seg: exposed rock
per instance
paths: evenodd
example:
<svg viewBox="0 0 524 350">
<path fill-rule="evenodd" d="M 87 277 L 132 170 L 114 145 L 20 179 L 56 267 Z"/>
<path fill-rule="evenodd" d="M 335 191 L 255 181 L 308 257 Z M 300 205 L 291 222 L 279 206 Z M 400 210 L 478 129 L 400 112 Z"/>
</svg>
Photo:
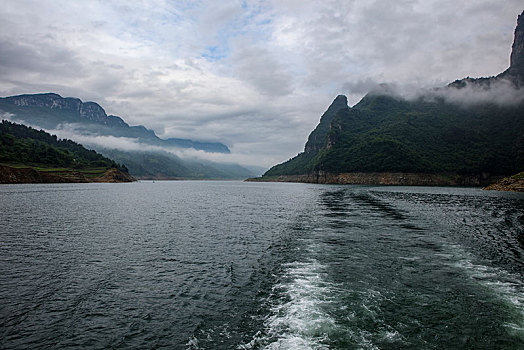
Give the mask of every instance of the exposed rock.
<svg viewBox="0 0 524 350">
<path fill-rule="evenodd" d="M 348 105 L 347 97 L 343 95 L 338 95 L 326 111 L 321 117 L 319 123 L 313 132 L 311 133 L 305 146 L 305 153 L 316 153 L 323 148 L 326 142 L 326 138 L 334 118 L 339 111 L 344 108 L 349 108 Z"/>
<path fill-rule="evenodd" d="M 371 185 L 393 185 L 416 186 L 470 186 L 477 187 L 484 186 L 501 178 L 499 177 L 458 175 L 456 174 L 430 174 L 408 173 L 397 173 L 385 172 L 365 173 L 361 172 L 333 174 L 333 173 L 318 172 L 305 175 L 286 175 L 270 177 L 253 178 L 245 180 L 251 182 L 294 182 L 305 183 L 328 184 L 348 184 Z"/>
<path fill-rule="evenodd" d="M 524 10 L 521 15 L 518 16 L 517 22 L 517 26 L 514 33 L 514 41 L 512 47 L 512 51 L 510 59 L 510 67 L 517 67 L 524 68 Z"/>
<path fill-rule="evenodd" d="M 107 170 L 101 177 L 95 178 L 95 182 L 131 182 L 136 181 L 132 176 L 121 171 L 115 168 L 114 168 Z"/>
<path fill-rule="evenodd" d="M 514 41 L 512 46 L 512 50 L 510 58 L 510 67 L 505 71 L 497 76 L 496 78 L 500 78 L 509 80 L 513 82 L 517 87 L 524 87 L 524 10 L 518 17 L 517 21 L 517 25 L 514 34 Z"/>
<path fill-rule="evenodd" d="M 102 124 L 109 125 L 113 120 L 108 117 L 104 109 L 96 103 L 92 102 L 83 102 L 77 98 L 64 98 L 57 94 L 53 93 L 46 93 L 42 94 L 21 95 L 8 97 L 5 100 L 18 106 L 29 106 L 63 110 L 72 112 L 82 118 Z"/>
<path fill-rule="evenodd" d="M 510 177 L 504 178 L 499 181 L 484 188 L 486 190 L 509 191 L 524 192 L 524 172 L 520 173 Z"/>
<path fill-rule="evenodd" d="M 25 168 L 16 168 L 4 165 L 0 165 L 0 184 L 33 183 L 78 183 L 101 182 L 131 182 L 136 180 L 128 174 L 126 174 L 114 168 L 107 170 L 101 177 L 89 178 L 82 173 L 74 170 L 58 171 L 40 171 L 29 167 Z"/>
</svg>

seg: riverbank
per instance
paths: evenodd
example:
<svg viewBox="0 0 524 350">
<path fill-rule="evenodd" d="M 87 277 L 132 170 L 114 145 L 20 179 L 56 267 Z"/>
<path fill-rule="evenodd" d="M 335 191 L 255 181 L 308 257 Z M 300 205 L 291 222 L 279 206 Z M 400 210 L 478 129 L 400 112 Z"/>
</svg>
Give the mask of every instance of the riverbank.
<svg viewBox="0 0 524 350">
<path fill-rule="evenodd" d="M 524 172 L 502 179 L 484 188 L 486 190 L 509 191 L 524 192 Z"/>
<path fill-rule="evenodd" d="M 52 168 L 25 166 L 16 166 L 0 165 L 0 184 L 35 183 L 78 183 L 101 182 L 115 183 L 120 182 L 130 182 L 137 181 L 133 177 L 115 168 L 108 169 L 104 168 L 73 169 L 69 168 Z"/>
<path fill-rule="evenodd" d="M 490 185 L 502 177 L 489 176 L 485 174 L 479 175 L 437 174 L 403 173 L 382 172 L 370 173 L 363 173 L 361 172 L 336 174 L 320 172 L 302 175 L 288 175 L 269 177 L 250 178 L 245 181 L 252 182 L 291 182 L 306 183 L 329 184 L 348 184 L 371 185 L 393 185 L 416 186 L 468 186 L 477 187 Z"/>
</svg>

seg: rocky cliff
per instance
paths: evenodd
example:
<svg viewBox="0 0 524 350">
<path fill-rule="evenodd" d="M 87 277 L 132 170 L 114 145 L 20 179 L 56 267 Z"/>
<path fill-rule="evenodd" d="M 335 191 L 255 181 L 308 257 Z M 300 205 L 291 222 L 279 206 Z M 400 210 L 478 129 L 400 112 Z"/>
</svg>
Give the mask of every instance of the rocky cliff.
<svg viewBox="0 0 524 350">
<path fill-rule="evenodd" d="M 512 52 L 510 58 L 510 67 L 524 69 L 524 12 L 518 16 L 516 28 L 514 34 L 514 41 L 512 47 Z"/>
<path fill-rule="evenodd" d="M 321 115 L 320 121 L 316 128 L 312 131 L 305 146 L 305 153 L 311 154 L 315 154 L 319 152 L 324 146 L 326 142 L 326 138 L 332 122 L 338 112 L 342 109 L 349 109 L 348 104 L 347 97 L 343 95 L 338 95 L 335 99 L 322 116 Z"/>
<path fill-rule="evenodd" d="M 46 93 L 42 94 L 29 94 L 6 97 L 5 101 L 21 107 L 39 107 L 68 112 L 76 116 L 81 119 L 109 126 L 128 126 L 121 118 L 114 116 L 108 116 L 103 108 L 98 104 L 94 102 L 83 102 L 77 98 L 64 98 L 57 94 L 53 93 Z"/>
<path fill-rule="evenodd" d="M 496 77 L 510 80 L 516 85 L 520 87 L 524 86 L 524 10 L 518 17 L 517 21 L 517 25 L 515 29 L 514 36 L 514 41 L 512 47 L 512 51 L 510 57 L 510 67 L 505 71 Z"/>
</svg>

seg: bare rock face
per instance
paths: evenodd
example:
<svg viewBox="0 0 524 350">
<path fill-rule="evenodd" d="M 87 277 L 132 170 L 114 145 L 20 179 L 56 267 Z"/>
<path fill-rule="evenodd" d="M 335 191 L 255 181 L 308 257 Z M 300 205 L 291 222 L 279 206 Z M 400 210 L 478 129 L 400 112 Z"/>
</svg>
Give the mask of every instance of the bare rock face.
<svg viewBox="0 0 524 350">
<path fill-rule="evenodd" d="M 343 95 L 338 95 L 335 99 L 325 112 L 321 117 L 320 122 L 314 131 L 310 135 L 308 140 L 305 146 L 305 153 L 316 153 L 323 148 L 326 142 L 326 138 L 332 121 L 336 115 L 338 111 L 344 108 L 348 108 L 348 104 L 347 97 Z"/>
<path fill-rule="evenodd" d="M 5 98 L 6 102 L 19 106 L 41 107 L 51 109 L 68 111 L 82 120 L 93 122 L 110 126 L 114 125 L 119 126 L 128 126 L 121 118 L 114 116 L 108 116 L 103 108 L 98 104 L 94 102 L 82 102 L 81 99 L 68 97 L 64 98 L 57 94 L 53 93 L 45 93 L 43 94 L 30 94 L 15 96 Z"/>
<path fill-rule="evenodd" d="M 510 58 L 510 67 L 505 71 L 496 77 L 506 79 L 513 82 L 518 88 L 524 88 L 524 10 L 518 17 L 517 21 L 517 25 L 515 29 L 514 36 L 514 41 L 512 46 L 512 50 Z"/>
<path fill-rule="evenodd" d="M 510 59 L 510 66 L 515 68 L 524 69 L 524 12 L 518 16 L 517 22 L 517 26 L 515 30 L 514 37 L 514 41 L 512 47 L 512 51 Z"/>
</svg>

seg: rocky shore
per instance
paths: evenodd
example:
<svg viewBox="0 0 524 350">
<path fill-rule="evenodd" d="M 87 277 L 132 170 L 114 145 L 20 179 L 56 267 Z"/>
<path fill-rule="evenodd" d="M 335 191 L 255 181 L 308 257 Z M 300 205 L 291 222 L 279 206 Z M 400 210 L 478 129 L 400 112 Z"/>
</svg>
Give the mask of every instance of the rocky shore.
<svg viewBox="0 0 524 350">
<path fill-rule="evenodd" d="M 484 188 L 486 190 L 509 191 L 524 192 L 524 172 L 519 173 L 513 176 L 502 179 L 499 181 Z"/>
<path fill-rule="evenodd" d="M 302 175 L 291 175 L 268 177 L 252 178 L 245 180 L 252 182 L 293 182 L 306 183 L 329 184 L 349 184 L 372 185 L 393 185 L 416 186 L 485 186 L 491 184 L 500 179 L 500 177 L 495 177 L 484 174 L 480 175 L 437 174 L 403 173 L 363 173 L 361 172 L 336 174 L 321 172 Z"/>
<path fill-rule="evenodd" d="M 78 183 L 101 182 L 131 182 L 136 181 L 133 177 L 115 168 L 109 169 L 100 176 L 92 177 L 86 176 L 86 174 L 79 171 L 71 170 L 43 171 L 28 167 L 26 168 L 18 168 L 2 165 L 0 165 L 0 184 L 34 183 Z"/>
</svg>

